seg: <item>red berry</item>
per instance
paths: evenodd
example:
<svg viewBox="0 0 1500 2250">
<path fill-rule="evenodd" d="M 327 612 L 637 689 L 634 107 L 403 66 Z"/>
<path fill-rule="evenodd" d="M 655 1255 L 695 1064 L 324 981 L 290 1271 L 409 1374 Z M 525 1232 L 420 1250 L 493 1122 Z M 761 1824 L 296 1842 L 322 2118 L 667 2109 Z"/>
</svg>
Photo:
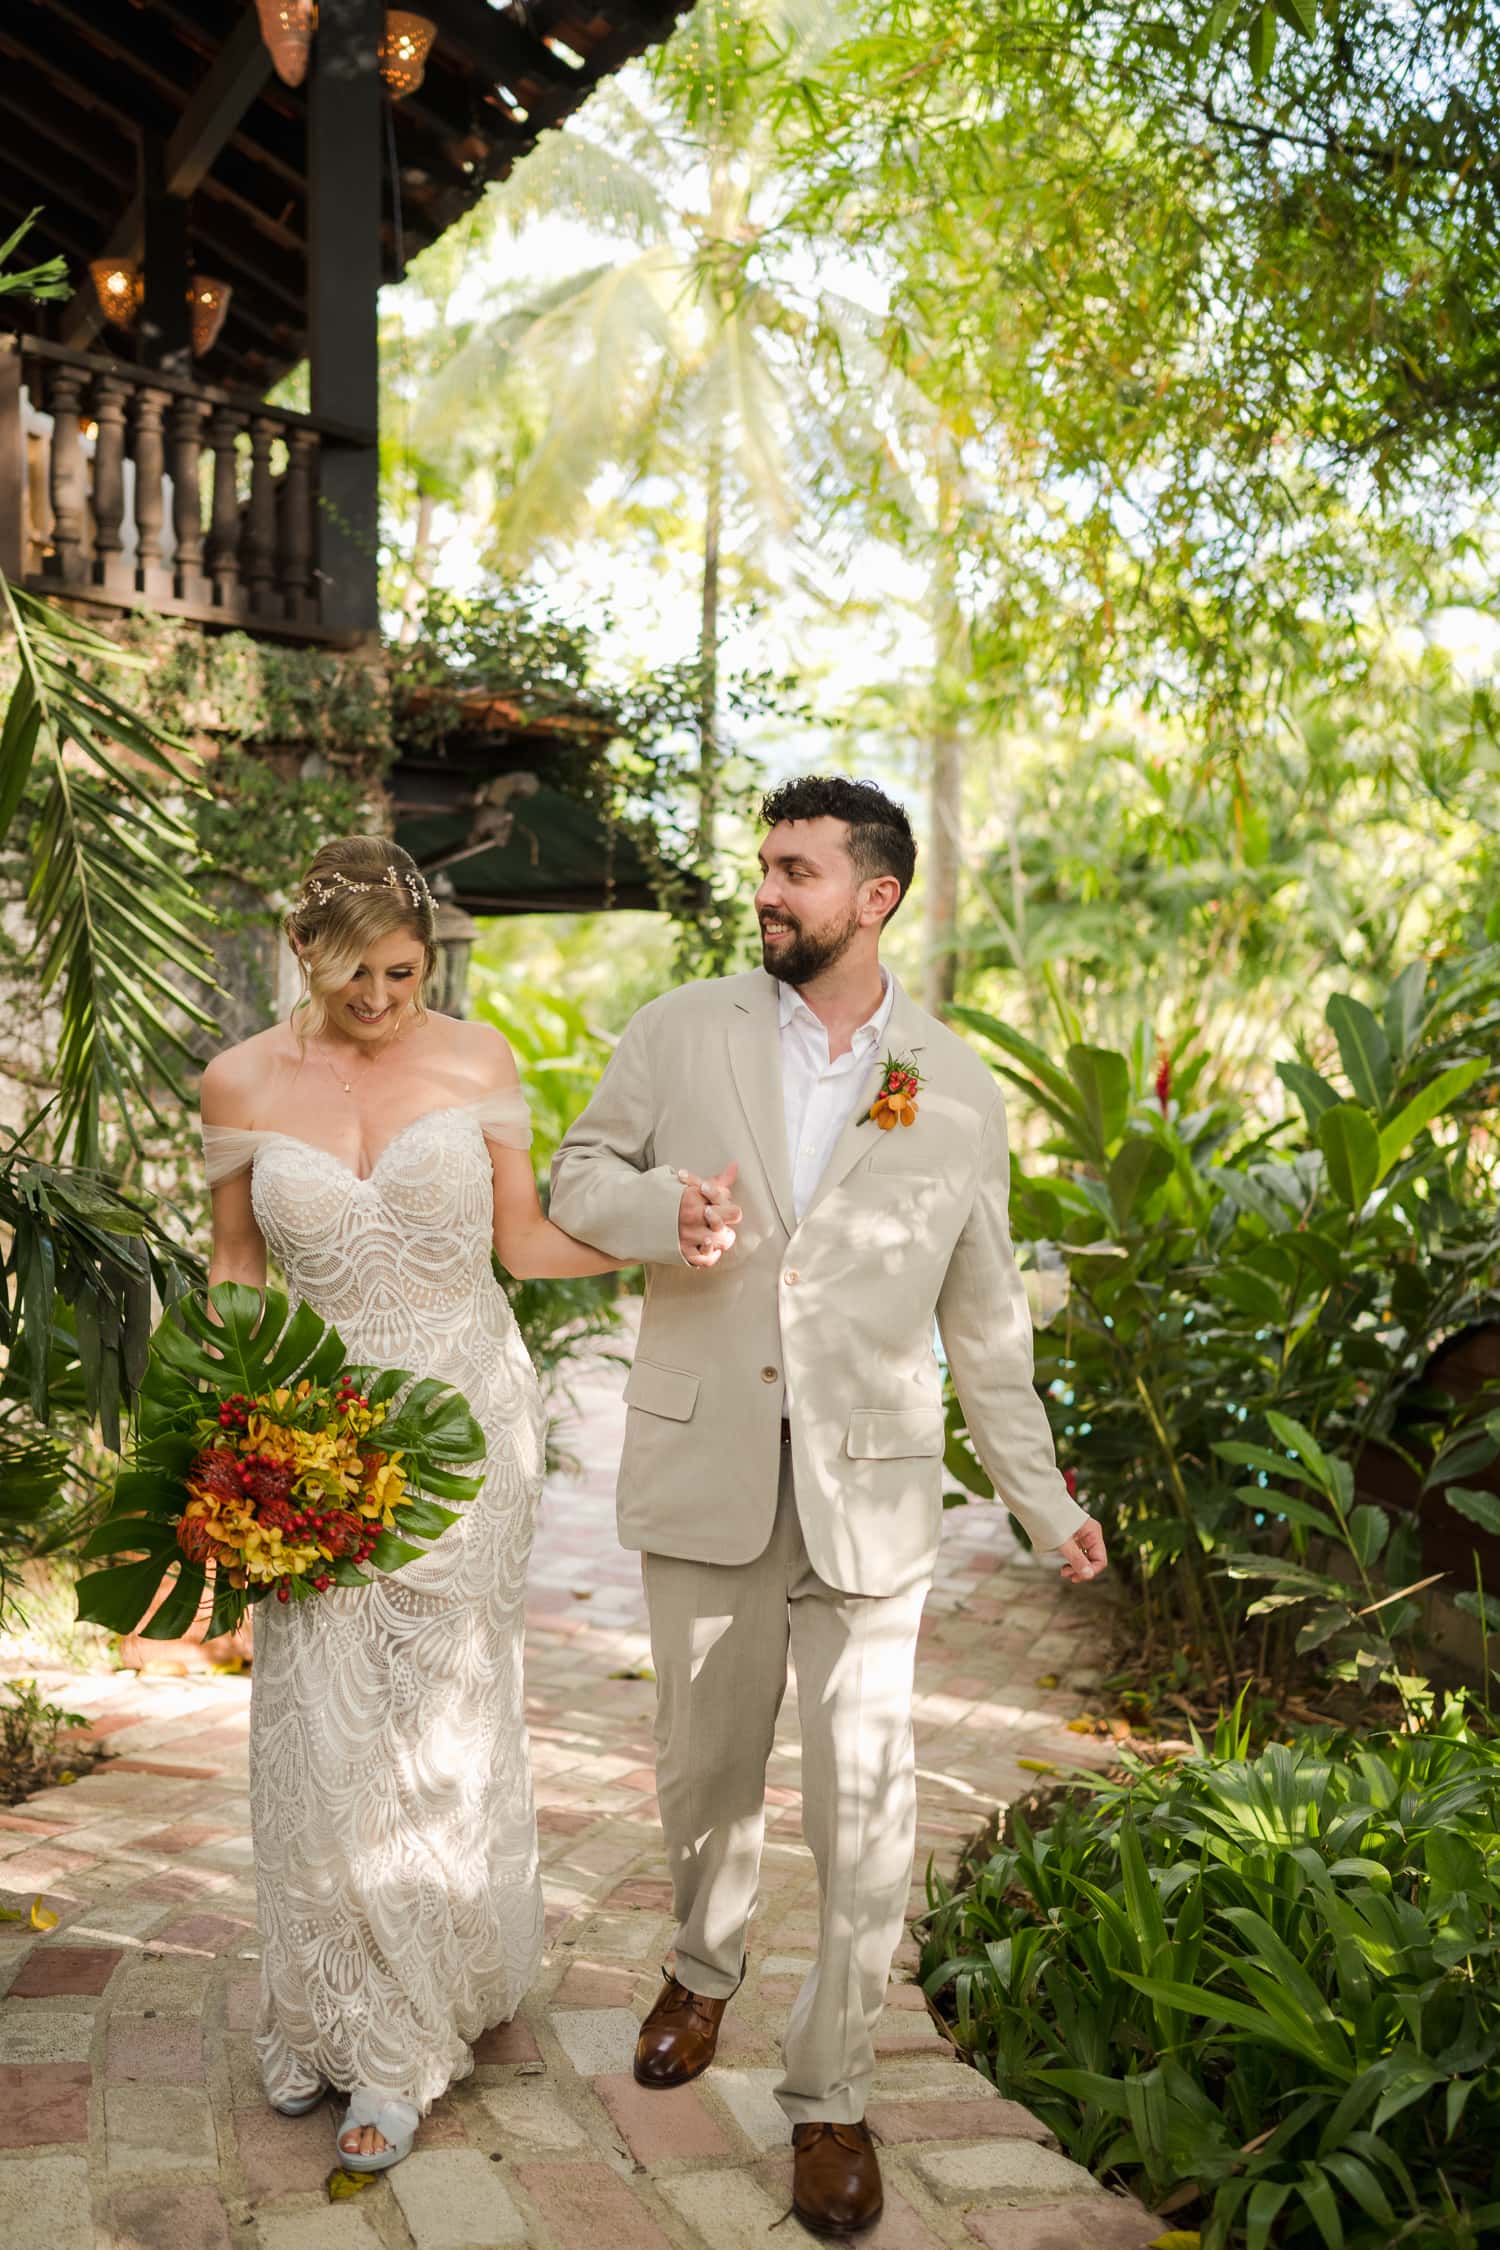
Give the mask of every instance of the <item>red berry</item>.
<svg viewBox="0 0 1500 2250">
<path fill-rule="evenodd" d="M 290 1600 L 290 1587 L 285 1581 L 277 1586 L 277 1600 L 284 1603 Z"/>
<path fill-rule="evenodd" d="M 332 1581 L 327 1574 L 319 1574 L 313 1581 L 316 1591 L 326 1591 Z"/>
</svg>

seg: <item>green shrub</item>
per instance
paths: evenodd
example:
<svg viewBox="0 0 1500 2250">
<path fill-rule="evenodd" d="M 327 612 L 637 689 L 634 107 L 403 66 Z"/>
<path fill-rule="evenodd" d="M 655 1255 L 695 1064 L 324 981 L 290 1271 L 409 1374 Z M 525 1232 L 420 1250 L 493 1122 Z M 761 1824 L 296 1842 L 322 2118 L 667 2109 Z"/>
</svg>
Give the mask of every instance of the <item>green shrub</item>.
<svg viewBox="0 0 1500 2250">
<path fill-rule="evenodd" d="M 1143 1033 L 1130 1054 L 1089 1044 L 1070 1016 L 1060 1063 L 996 1019 L 958 1008 L 955 1017 L 996 1049 L 996 1071 L 1024 1091 L 1049 1123 L 1042 1164 L 1017 1165 L 1011 1197 L 1015 1234 L 1063 1265 L 1067 1303 L 1037 1337 L 1037 1368 L 1061 1462 L 1075 1473 L 1137 1595 L 1147 1648 L 1192 1648 L 1199 1668 L 1236 1682 L 1257 1671 L 1282 1689 L 1307 1656 L 1361 1680 L 1399 1677 L 1417 1604 L 1401 1596 L 1420 1575 L 1415 1522 L 1356 1499 L 1357 1457 L 1372 1439 L 1401 1444 L 1397 1413 L 1418 1388 L 1433 1344 L 1500 1305 L 1500 1216 L 1493 1161 L 1500 946 L 1432 968 L 1417 961 L 1397 979 L 1377 1013 L 1346 994 L 1329 1002 L 1330 1078 L 1306 1055 L 1277 1066 L 1289 1100 L 1281 1117 L 1204 1097 L 1205 1057 L 1161 1056 Z M 952 1402 L 949 1470 L 970 1492 L 989 1493 Z"/>
<path fill-rule="evenodd" d="M 1395 2243 L 1468 2250 L 1500 2225 L 1500 1752 L 1453 1704 L 1427 1733 L 1269 1745 L 1252 1758 L 1239 1717 L 1222 1721 L 1212 1750 L 1089 1788 L 1035 1830 L 1014 1814 L 1006 1843 L 964 1866 L 954 1892 L 934 1876 L 922 1971 L 927 1992 L 946 1999 L 960 2042 L 1002 2091 L 1030 2105 L 1081 2164 L 1122 2175 L 1153 2208 L 1187 2186 L 1203 2199 L 1198 2220 L 1173 2200 L 1174 2226 L 1201 2225 L 1203 2250 L 1320 2243 L 1330 2250 L 1386 2250 Z"/>
</svg>

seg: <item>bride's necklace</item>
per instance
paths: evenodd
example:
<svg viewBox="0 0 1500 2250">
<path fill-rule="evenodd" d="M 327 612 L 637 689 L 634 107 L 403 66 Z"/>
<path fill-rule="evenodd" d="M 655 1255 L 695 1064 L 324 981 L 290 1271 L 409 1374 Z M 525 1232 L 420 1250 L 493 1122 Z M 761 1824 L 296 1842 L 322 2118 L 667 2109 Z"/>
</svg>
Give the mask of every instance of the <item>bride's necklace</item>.
<svg viewBox="0 0 1500 2250">
<path fill-rule="evenodd" d="M 343 1076 L 341 1066 L 325 1053 L 320 1055 L 346 1095 L 353 1092 L 353 1081 Z M 385 1048 L 378 1051 L 382 1054 L 395 1045 L 403 1036 L 407 1027 L 404 1021 Z"/>
</svg>

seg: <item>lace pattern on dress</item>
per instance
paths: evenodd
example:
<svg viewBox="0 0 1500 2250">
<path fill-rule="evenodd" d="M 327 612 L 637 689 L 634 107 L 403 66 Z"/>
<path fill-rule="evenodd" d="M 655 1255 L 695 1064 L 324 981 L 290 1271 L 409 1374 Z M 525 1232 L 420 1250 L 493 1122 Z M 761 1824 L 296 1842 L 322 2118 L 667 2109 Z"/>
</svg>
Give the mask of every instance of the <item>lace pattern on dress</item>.
<svg viewBox="0 0 1500 2250">
<path fill-rule="evenodd" d="M 386 1148 L 390 1148 L 406 1132 L 434 1117 L 473 1116 L 486 1138 L 517 1149 L 530 1148 L 532 1134 L 526 1098 L 520 1087 L 489 1094 L 476 1102 L 425 1112 L 398 1131 Z M 274 1141 L 289 1140 L 316 1150 L 316 1145 L 276 1131 L 201 1123 L 200 1132 L 208 1181 L 211 1188 L 251 1167 L 261 1147 Z"/>
<path fill-rule="evenodd" d="M 258 1606 L 252 1675 L 251 1808 L 263 1951 L 257 2053 L 270 2100 L 296 2099 L 321 2083 L 367 2087 L 426 2106 L 473 2066 L 469 2046 L 483 2029 L 512 2015 L 538 1967 L 544 1926 L 521 1671 L 525 1582 L 543 1462 L 545 1419 L 537 1384 L 506 1298 L 491 1274 L 492 1170 L 482 1135 L 524 1132 L 524 1101 L 513 1095 L 424 1114 L 392 1138 L 368 1178 L 295 1136 L 205 1128 L 210 1166 L 252 1167 L 252 1208 L 293 1296 L 332 1321 L 355 1358 L 444 1378 L 464 1391 L 488 1441 L 483 1489 L 424 1558 L 397 1573 L 302 1604 Z"/>
</svg>

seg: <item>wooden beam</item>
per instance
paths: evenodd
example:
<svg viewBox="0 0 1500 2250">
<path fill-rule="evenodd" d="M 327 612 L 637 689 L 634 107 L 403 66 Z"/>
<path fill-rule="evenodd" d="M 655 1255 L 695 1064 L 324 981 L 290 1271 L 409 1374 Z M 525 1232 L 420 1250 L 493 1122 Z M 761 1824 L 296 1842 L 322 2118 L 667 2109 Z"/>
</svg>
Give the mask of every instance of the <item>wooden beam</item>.
<svg viewBox="0 0 1500 2250">
<path fill-rule="evenodd" d="M 383 123 L 378 54 L 384 15 L 383 0 L 322 0 L 310 79 L 308 147 L 308 336 L 312 413 L 330 413 L 373 430 L 379 425 L 378 294 L 381 282 Z M 378 450 L 323 448 L 320 459 L 318 549 L 322 618 L 331 629 L 373 634 L 378 628 Z"/>
<path fill-rule="evenodd" d="M 215 159 L 270 76 L 271 66 L 253 10 L 242 13 L 202 84 L 191 97 L 167 143 L 163 164 L 162 190 L 165 195 L 185 201 L 203 181 Z M 146 244 L 146 209 L 144 196 L 137 192 L 99 254 L 140 259 Z M 86 302 L 82 291 L 68 307 L 62 322 L 63 341 L 81 346 L 96 334 L 102 320 L 96 303 Z"/>
<path fill-rule="evenodd" d="M 249 8 L 243 11 L 200 88 L 193 97 L 169 143 L 166 161 L 166 183 L 169 192 L 186 199 L 208 172 L 219 153 L 272 74 L 269 55 L 261 37 L 257 15 Z"/>
</svg>

